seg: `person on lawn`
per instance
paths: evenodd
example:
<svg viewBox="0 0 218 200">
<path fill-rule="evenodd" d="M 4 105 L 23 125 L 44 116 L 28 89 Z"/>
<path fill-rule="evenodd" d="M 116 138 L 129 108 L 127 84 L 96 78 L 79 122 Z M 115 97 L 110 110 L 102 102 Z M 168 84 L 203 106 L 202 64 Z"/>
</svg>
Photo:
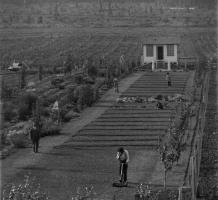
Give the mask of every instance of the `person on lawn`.
<svg viewBox="0 0 218 200">
<path fill-rule="evenodd" d="M 129 154 L 127 150 L 122 147 L 121 146 L 118 150 L 116 158 L 118 159 L 120 163 L 119 172 L 120 178 L 120 182 L 125 185 L 127 185 L 127 174 L 128 166 L 129 158 Z"/>
<path fill-rule="evenodd" d="M 168 82 L 168 86 L 169 88 L 172 84 L 171 81 L 171 77 L 169 73 L 170 72 L 167 72 L 166 76 L 167 84 Z"/>
<path fill-rule="evenodd" d="M 39 129 L 38 131 L 35 125 L 35 123 L 34 123 L 32 128 L 30 132 L 31 140 L 32 140 L 33 148 L 34 153 L 38 153 L 39 143 L 40 136 L 39 131 Z"/>
<path fill-rule="evenodd" d="M 118 79 L 115 77 L 113 81 L 114 85 L 114 89 L 116 93 L 119 93 L 119 90 Z"/>
<path fill-rule="evenodd" d="M 163 105 L 159 100 L 156 105 L 158 110 L 163 110 Z"/>
</svg>

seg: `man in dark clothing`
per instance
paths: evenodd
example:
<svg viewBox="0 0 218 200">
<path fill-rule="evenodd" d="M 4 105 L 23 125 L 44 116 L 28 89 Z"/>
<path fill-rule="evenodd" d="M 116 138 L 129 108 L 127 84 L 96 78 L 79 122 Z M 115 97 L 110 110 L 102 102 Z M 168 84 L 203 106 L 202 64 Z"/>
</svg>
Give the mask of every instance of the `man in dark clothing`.
<svg viewBox="0 0 218 200">
<path fill-rule="evenodd" d="M 34 124 L 30 132 L 30 134 L 33 145 L 33 151 L 36 153 L 38 153 L 39 141 L 40 137 L 39 132 L 36 128 Z"/>
<path fill-rule="evenodd" d="M 169 88 L 172 84 L 171 83 L 171 77 L 169 73 L 170 72 L 167 72 L 166 76 L 167 84 L 168 82 L 168 86 Z"/>
<path fill-rule="evenodd" d="M 162 110 L 163 110 L 163 106 L 161 102 L 158 101 L 156 107 L 157 105 L 157 109 Z"/>
<path fill-rule="evenodd" d="M 127 150 L 125 150 L 122 146 L 120 149 L 119 147 L 116 158 L 120 161 L 119 173 L 121 178 L 120 181 L 122 183 L 125 185 L 127 184 L 127 173 L 129 158 L 129 154 Z"/>
<path fill-rule="evenodd" d="M 119 93 L 119 90 L 118 79 L 115 77 L 113 81 L 114 83 L 114 89 L 116 93 Z"/>
</svg>

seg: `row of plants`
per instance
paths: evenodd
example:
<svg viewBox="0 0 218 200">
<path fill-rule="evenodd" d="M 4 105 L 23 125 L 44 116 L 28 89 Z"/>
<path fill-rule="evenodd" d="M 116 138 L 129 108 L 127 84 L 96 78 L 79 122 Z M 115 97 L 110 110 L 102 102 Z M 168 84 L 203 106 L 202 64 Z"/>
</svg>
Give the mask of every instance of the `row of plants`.
<svg viewBox="0 0 218 200">
<path fill-rule="evenodd" d="M 5 200 L 48 200 L 50 199 L 49 195 L 45 193 L 42 189 L 40 184 L 37 181 L 35 177 L 30 177 L 29 175 L 25 175 L 23 183 L 17 185 L 15 184 L 10 184 L 6 186 L 2 189 L 2 199 Z M 76 190 L 72 195 L 72 196 L 71 200 L 76 200 L 93 199 L 96 194 L 92 185 L 83 185 L 85 186 L 80 186 L 76 188 Z"/>
</svg>

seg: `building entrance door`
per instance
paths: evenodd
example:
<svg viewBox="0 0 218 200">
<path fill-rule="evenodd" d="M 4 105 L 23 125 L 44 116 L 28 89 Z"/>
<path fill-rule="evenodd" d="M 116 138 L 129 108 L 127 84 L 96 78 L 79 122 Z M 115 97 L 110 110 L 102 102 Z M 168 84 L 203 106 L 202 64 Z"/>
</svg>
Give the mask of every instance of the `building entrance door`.
<svg viewBox="0 0 218 200">
<path fill-rule="evenodd" d="M 158 46 L 157 49 L 157 60 L 163 60 L 164 55 L 163 54 L 163 46 Z"/>
</svg>

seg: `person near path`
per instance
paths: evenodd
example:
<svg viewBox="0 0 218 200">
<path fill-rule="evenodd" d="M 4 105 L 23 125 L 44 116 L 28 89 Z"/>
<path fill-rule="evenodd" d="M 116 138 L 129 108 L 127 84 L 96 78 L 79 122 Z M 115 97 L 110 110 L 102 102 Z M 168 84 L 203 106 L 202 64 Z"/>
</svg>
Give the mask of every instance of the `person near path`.
<svg viewBox="0 0 218 200">
<path fill-rule="evenodd" d="M 118 159 L 120 163 L 119 172 L 120 178 L 120 182 L 124 184 L 125 186 L 127 183 L 127 174 L 128 166 L 129 158 L 129 154 L 127 150 L 122 147 L 121 146 L 118 150 L 116 158 Z"/>
<path fill-rule="evenodd" d="M 169 72 L 167 72 L 166 76 L 167 84 L 168 82 L 168 86 L 169 88 L 172 84 L 171 80 L 171 76 L 170 76 Z"/>
<path fill-rule="evenodd" d="M 39 143 L 40 138 L 39 129 L 38 131 L 35 125 L 36 124 L 33 124 L 33 126 L 30 132 L 31 140 L 32 140 L 33 148 L 34 153 L 38 153 Z"/>
<path fill-rule="evenodd" d="M 113 81 L 114 85 L 114 89 L 116 93 L 119 93 L 119 90 L 118 79 L 115 77 Z"/>
<path fill-rule="evenodd" d="M 161 102 L 159 101 L 158 101 L 156 106 L 157 106 L 158 111 L 159 110 L 163 110 L 163 106 Z"/>
</svg>

